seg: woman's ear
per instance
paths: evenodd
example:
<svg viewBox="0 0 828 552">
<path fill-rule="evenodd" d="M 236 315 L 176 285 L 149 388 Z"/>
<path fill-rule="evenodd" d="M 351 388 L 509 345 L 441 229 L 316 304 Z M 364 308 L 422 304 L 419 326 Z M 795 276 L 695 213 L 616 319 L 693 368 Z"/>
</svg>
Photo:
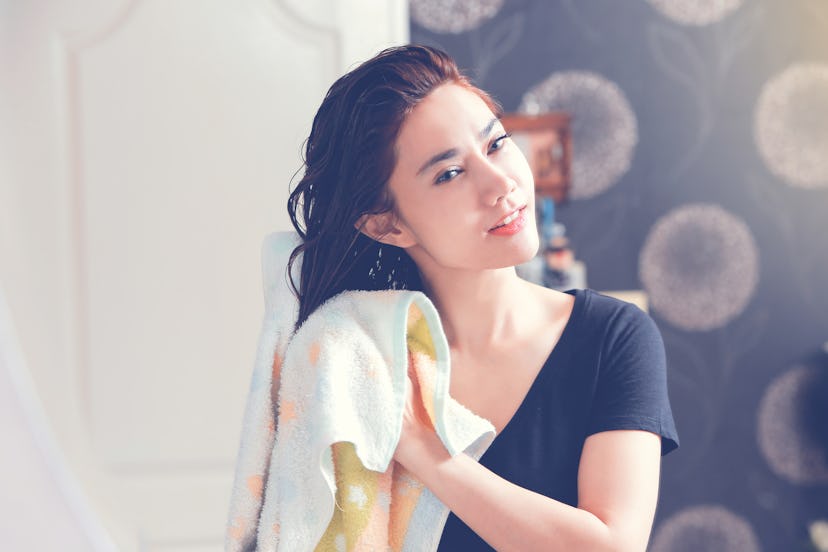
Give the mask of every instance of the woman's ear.
<svg viewBox="0 0 828 552">
<path fill-rule="evenodd" d="M 403 248 L 412 247 L 416 242 L 412 234 L 405 224 L 391 211 L 387 211 L 382 213 L 370 213 L 362 215 L 355 224 L 356 229 L 365 235 L 378 242 Z"/>
</svg>

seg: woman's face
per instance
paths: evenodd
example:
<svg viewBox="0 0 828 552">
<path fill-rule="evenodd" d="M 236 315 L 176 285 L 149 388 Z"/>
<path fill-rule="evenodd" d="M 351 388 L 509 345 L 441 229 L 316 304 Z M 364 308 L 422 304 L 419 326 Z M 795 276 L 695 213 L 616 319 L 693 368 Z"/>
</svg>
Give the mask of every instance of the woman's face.
<svg viewBox="0 0 828 552">
<path fill-rule="evenodd" d="M 535 255 L 539 243 L 534 214 L 534 183 L 529 165 L 517 146 L 506 135 L 502 125 L 482 99 L 472 91 L 455 84 L 444 84 L 431 92 L 405 119 L 396 142 L 397 162 L 389 183 L 396 209 L 399 245 L 405 248 L 422 270 L 427 272 L 430 266 L 466 270 L 501 268 L 523 263 Z"/>
</svg>

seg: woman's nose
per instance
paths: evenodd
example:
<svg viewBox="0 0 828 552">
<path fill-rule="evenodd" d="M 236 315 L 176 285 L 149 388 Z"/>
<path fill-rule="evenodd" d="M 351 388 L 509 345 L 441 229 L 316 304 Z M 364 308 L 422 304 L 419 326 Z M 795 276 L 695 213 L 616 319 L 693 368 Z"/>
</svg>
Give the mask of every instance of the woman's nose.
<svg viewBox="0 0 828 552">
<path fill-rule="evenodd" d="M 505 172 L 502 168 L 487 160 L 485 164 L 486 173 L 483 179 L 482 192 L 483 198 L 486 205 L 495 205 L 507 197 L 517 186 L 516 181 Z"/>
</svg>

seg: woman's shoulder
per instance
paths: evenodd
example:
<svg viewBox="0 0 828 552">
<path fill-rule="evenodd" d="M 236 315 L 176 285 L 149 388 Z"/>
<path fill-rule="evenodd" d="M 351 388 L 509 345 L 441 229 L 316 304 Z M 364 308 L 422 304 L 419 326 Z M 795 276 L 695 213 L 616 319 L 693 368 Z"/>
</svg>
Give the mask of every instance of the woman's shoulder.
<svg viewBox="0 0 828 552">
<path fill-rule="evenodd" d="M 583 303 L 583 315 L 593 319 L 604 319 L 608 322 L 614 324 L 632 323 L 639 324 L 653 323 L 650 315 L 637 304 L 633 302 L 602 292 L 589 288 L 568 290 L 566 293 L 574 294 L 576 304 Z"/>
<path fill-rule="evenodd" d="M 639 351 L 651 350 L 655 352 L 663 351 L 663 341 L 660 330 L 650 314 L 634 303 L 590 289 L 575 290 L 576 295 L 583 299 L 583 307 L 580 311 L 581 321 L 579 325 L 581 332 L 594 334 L 599 337 L 603 348 L 609 353 L 618 353 L 622 350 Z"/>
<path fill-rule="evenodd" d="M 567 331 L 577 336 L 579 340 L 586 339 L 593 342 L 610 343 L 620 338 L 624 339 L 634 336 L 651 338 L 660 332 L 655 322 L 646 311 L 642 310 L 637 304 L 588 288 L 580 288 L 563 291 L 549 290 L 560 297 L 568 297 L 572 304 L 570 317 L 567 326 Z"/>
<path fill-rule="evenodd" d="M 566 332 L 583 339 L 603 341 L 631 333 L 641 333 L 650 334 L 658 332 L 655 322 L 649 315 L 636 304 L 590 288 L 580 288 L 560 291 L 539 286 L 534 286 L 533 299 L 543 306 L 549 323 L 554 324 L 566 321 Z"/>
</svg>

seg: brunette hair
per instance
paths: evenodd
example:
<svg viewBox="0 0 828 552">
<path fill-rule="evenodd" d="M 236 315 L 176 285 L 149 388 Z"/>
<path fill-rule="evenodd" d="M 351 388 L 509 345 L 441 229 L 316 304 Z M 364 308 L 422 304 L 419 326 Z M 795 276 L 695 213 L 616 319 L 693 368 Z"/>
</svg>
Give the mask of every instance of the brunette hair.
<svg viewBox="0 0 828 552">
<path fill-rule="evenodd" d="M 378 242 L 362 234 L 355 226 L 364 214 L 394 212 L 394 205 L 387 184 L 396 163 L 395 143 L 406 115 L 433 90 L 444 83 L 453 83 L 467 88 L 479 95 L 496 114 L 500 115 L 500 106 L 461 73 L 453 59 L 443 51 L 428 46 L 407 45 L 386 49 L 338 79 L 330 88 L 315 116 L 310 134 L 305 144 L 304 173 L 288 199 L 288 214 L 302 242 L 291 254 L 288 269 L 291 285 L 299 300 L 298 328 L 314 310 L 328 299 L 345 290 L 423 289 L 418 269 L 404 249 Z M 299 285 L 294 281 L 292 267 L 301 254 L 302 259 Z"/>
</svg>

